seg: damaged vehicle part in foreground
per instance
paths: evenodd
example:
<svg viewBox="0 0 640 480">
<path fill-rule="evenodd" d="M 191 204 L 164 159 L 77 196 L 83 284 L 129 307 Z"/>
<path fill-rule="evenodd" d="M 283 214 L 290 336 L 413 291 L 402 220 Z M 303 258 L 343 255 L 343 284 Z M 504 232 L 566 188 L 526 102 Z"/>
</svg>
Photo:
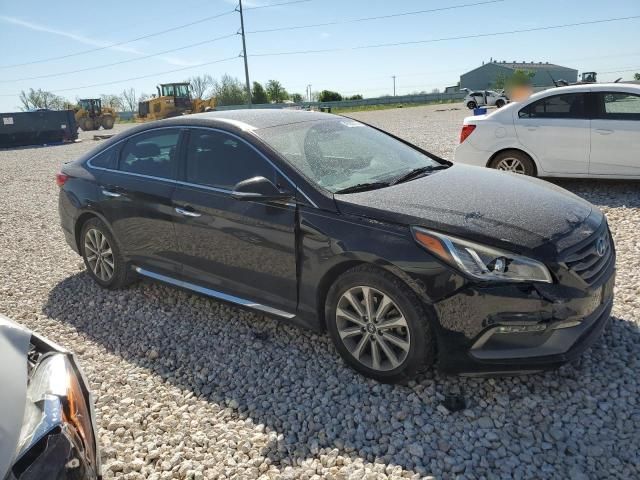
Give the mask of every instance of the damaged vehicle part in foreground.
<svg viewBox="0 0 640 480">
<path fill-rule="evenodd" d="M 11 367 L 0 369 L 0 380 L 2 384 L 0 391 L 0 404 L 3 408 L 0 414 L 0 478 L 7 480 L 43 480 L 53 478 L 60 480 L 90 480 L 100 478 L 100 468 L 91 395 L 84 377 L 71 353 L 0 315 L 0 364 Z"/>
<path fill-rule="evenodd" d="M 140 275 L 328 333 L 344 360 L 359 372 L 387 383 L 410 379 L 434 364 L 450 373 L 481 373 L 530 372 L 555 367 L 576 357 L 599 337 L 609 318 L 615 274 L 615 249 L 604 214 L 591 204 L 557 186 L 532 178 L 448 162 L 385 132 L 345 117 L 302 111 L 245 110 L 198 114 L 141 125 L 119 134 L 76 161 L 65 165 L 58 176 L 60 221 L 69 245 L 84 258 L 88 274 L 104 288 L 122 288 Z"/>
</svg>

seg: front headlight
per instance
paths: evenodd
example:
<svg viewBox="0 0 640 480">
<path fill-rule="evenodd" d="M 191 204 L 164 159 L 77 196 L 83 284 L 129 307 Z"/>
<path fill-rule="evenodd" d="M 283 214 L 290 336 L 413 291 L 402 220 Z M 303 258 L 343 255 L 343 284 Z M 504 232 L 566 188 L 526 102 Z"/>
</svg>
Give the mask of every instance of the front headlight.
<svg viewBox="0 0 640 480">
<path fill-rule="evenodd" d="M 550 272 L 544 264 L 530 258 L 499 249 L 442 234 L 419 227 L 412 227 L 412 232 L 416 242 L 445 262 L 459 269 L 466 274 L 476 279 L 487 281 L 529 282 L 540 282 L 549 283 L 553 282 Z"/>
<path fill-rule="evenodd" d="M 81 455 L 92 465 L 96 466 L 95 440 L 92 425 L 91 412 L 79 377 L 69 359 L 66 355 L 57 353 L 45 356 L 37 365 L 29 381 L 27 392 L 27 404 L 25 408 L 24 420 L 16 453 L 16 459 L 20 457 L 44 437 L 56 428 L 72 427 L 75 432 L 79 435 L 82 445 L 76 445 Z"/>
</svg>

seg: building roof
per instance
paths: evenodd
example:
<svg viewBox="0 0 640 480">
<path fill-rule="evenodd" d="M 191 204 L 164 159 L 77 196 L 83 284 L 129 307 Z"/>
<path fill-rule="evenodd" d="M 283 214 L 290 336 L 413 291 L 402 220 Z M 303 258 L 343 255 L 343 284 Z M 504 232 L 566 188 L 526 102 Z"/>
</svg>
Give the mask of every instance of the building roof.
<svg viewBox="0 0 640 480">
<path fill-rule="evenodd" d="M 564 70 L 578 73 L 577 70 L 571 68 L 545 62 L 510 62 L 493 60 L 471 70 L 463 74 L 464 75 L 483 68 L 488 65 L 493 65 L 505 68 L 511 70 L 515 70 L 519 69 L 524 70 Z"/>
<path fill-rule="evenodd" d="M 540 69 L 555 69 L 572 70 L 576 70 L 571 68 L 549 63 L 539 62 L 500 62 L 494 61 L 493 63 L 512 69 L 527 69 L 531 70 Z"/>
</svg>

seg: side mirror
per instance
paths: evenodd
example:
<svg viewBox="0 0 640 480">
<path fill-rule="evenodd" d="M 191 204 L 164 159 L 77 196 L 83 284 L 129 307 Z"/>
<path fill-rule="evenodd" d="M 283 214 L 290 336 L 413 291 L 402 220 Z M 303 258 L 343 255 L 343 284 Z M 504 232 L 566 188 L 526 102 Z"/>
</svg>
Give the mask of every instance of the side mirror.
<svg viewBox="0 0 640 480">
<path fill-rule="evenodd" d="M 281 191 L 276 185 L 266 178 L 261 176 L 257 176 L 240 182 L 235 185 L 232 192 L 232 197 L 238 200 L 261 200 L 268 201 L 289 199 L 293 197 L 293 193 L 288 191 Z"/>
</svg>

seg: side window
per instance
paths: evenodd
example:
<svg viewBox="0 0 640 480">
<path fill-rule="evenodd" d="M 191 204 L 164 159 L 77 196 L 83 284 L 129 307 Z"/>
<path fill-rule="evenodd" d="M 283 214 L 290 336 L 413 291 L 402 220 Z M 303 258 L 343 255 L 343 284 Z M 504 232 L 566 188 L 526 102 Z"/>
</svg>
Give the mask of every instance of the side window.
<svg viewBox="0 0 640 480">
<path fill-rule="evenodd" d="M 261 156 L 246 143 L 231 135 L 213 130 L 193 129 L 190 133 L 186 156 L 186 181 L 190 183 L 205 185 L 228 190 L 232 190 L 238 182 L 257 176 L 263 176 L 275 182 L 275 169 Z"/>
<path fill-rule="evenodd" d="M 604 92 L 602 96 L 604 106 L 602 118 L 606 119 L 625 120 L 640 120 L 640 95 L 638 95 L 622 92 Z"/>
<path fill-rule="evenodd" d="M 180 133 L 179 129 L 163 129 L 134 136 L 127 141 L 120 156 L 120 167 L 121 171 L 163 178 L 175 178 L 177 159 L 176 151 Z"/>
<path fill-rule="evenodd" d="M 99 168 L 115 169 L 117 166 L 117 158 L 118 146 L 114 147 L 108 148 L 90 159 L 91 166 Z"/>
<path fill-rule="evenodd" d="M 585 94 L 578 93 L 572 94 L 565 94 L 546 97 L 528 105 L 519 111 L 519 118 L 585 118 Z"/>
</svg>

